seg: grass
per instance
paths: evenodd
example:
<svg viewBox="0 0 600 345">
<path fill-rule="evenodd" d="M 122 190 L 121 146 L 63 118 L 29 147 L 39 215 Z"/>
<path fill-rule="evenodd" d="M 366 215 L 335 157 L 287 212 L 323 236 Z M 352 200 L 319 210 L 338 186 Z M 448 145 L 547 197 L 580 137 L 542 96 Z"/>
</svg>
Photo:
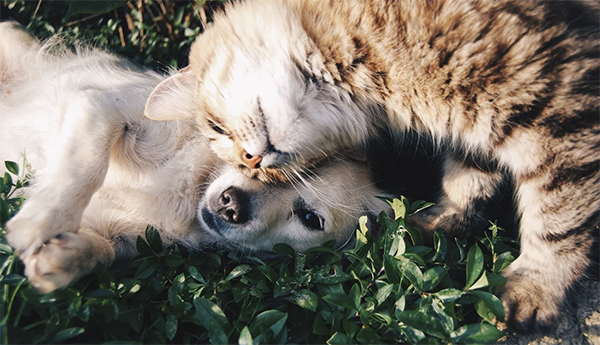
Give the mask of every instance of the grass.
<svg viewBox="0 0 600 345">
<path fill-rule="evenodd" d="M 405 197 L 389 201 L 395 211 L 395 217 L 378 216 L 379 230 L 368 229 L 363 218 L 357 226 L 355 247 L 336 252 L 326 245 L 299 255 L 286 245 L 276 245 L 274 257 L 239 256 L 236 252 L 218 251 L 188 253 L 175 246 L 163 248 L 159 233 L 150 227 L 137 241 L 138 255 L 129 262 L 109 269 L 99 265 L 93 273 L 70 287 L 47 294 L 37 294 L 23 275 L 23 265 L 4 239 L 4 226 L 23 203 L 17 192 L 26 185 L 26 169 L 9 162 L 0 184 L 0 343 L 234 343 L 247 344 L 270 343 L 477 343 L 494 342 L 503 335 L 496 327 L 504 315 L 501 303 L 492 291 L 505 280 L 498 274 L 516 257 L 516 244 L 494 224 L 482 236 L 465 240 L 449 238 L 437 232 L 431 245 L 425 243 L 418 232 L 404 224 L 405 217 L 425 206 L 422 202 L 410 203 Z M 190 44 L 211 19 L 213 11 L 221 6 L 221 2 L 148 0 L 139 1 L 65 2 L 4 0 L 0 16 L 20 21 L 38 37 L 44 38 L 57 33 L 73 40 L 82 40 L 124 56 L 144 65 L 160 69 L 184 67 Z"/>
</svg>

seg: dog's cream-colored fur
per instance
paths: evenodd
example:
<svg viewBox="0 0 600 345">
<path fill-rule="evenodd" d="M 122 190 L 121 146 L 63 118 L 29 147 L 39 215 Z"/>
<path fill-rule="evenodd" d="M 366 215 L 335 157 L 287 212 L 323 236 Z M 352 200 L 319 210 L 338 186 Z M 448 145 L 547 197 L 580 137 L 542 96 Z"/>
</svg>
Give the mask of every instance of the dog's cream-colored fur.
<svg viewBox="0 0 600 345">
<path fill-rule="evenodd" d="M 90 272 L 98 262 L 110 265 L 116 257 L 129 257 L 135 253 L 135 240 L 149 224 L 159 230 L 165 244 L 178 243 L 192 249 L 200 249 L 210 246 L 229 246 L 248 251 L 269 251 L 275 243 L 286 243 L 300 251 L 332 240 L 339 246 L 346 243 L 354 232 L 357 218 L 363 214 L 373 214 L 386 205 L 375 197 L 381 193 L 372 184 L 364 161 L 334 156 L 303 177 L 303 184 L 269 185 L 249 178 L 221 163 L 208 147 L 207 140 L 198 133 L 195 122 L 190 120 L 156 122 L 142 116 L 148 94 L 166 77 L 140 68 L 127 61 L 102 51 L 80 47 L 74 52 L 65 48 L 58 37 L 41 44 L 15 23 L 0 23 L 0 160 L 29 161 L 33 170 L 31 184 L 25 191 L 26 202 L 22 208 L 7 224 L 7 238 L 25 264 L 27 278 L 41 291 L 49 291 L 69 284 Z"/>
</svg>

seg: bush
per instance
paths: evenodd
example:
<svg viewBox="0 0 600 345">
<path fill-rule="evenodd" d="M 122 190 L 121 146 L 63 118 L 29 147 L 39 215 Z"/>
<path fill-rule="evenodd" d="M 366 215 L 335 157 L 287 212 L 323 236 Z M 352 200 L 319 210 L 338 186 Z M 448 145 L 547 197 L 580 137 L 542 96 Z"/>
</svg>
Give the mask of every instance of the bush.
<svg viewBox="0 0 600 345">
<path fill-rule="evenodd" d="M 349 343 L 494 342 L 504 334 L 495 327 L 504 315 L 502 304 L 491 291 L 505 281 L 499 274 L 514 258 L 513 241 L 501 236 L 498 227 L 493 224 L 485 235 L 471 242 L 447 237 L 438 231 L 431 246 L 425 244 L 420 233 L 404 224 L 405 217 L 429 205 L 422 202 L 409 203 L 405 198 L 390 200 L 396 216 L 392 220 L 382 213 L 377 220 L 381 228 L 377 234 L 366 226 L 366 216 L 359 220 L 354 248 L 337 251 L 326 245 L 298 255 L 291 247 L 281 244 L 274 247 L 275 257 L 263 258 L 252 255 L 241 257 L 233 251 L 212 251 L 201 253 L 187 253 L 175 246 L 163 248 L 159 233 L 150 227 L 137 241 L 138 255 L 125 265 L 109 269 L 99 266 L 94 273 L 70 287 L 47 294 L 38 294 L 26 281 L 21 263 L 6 243 L 3 228 L 6 222 L 20 207 L 22 200 L 13 196 L 24 185 L 16 163 L 6 162 L 7 170 L 0 186 L 0 294 L 2 301 L 1 335 L 4 343 L 114 342 L 141 343 Z"/>
</svg>

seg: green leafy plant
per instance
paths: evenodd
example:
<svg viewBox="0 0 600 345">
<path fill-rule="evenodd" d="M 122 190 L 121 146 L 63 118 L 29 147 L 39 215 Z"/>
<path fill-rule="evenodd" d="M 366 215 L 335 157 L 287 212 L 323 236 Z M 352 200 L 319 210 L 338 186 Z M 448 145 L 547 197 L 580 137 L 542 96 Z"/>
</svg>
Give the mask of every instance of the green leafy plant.
<svg viewBox="0 0 600 345">
<path fill-rule="evenodd" d="M 377 221 L 378 231 L 369 226 L 366 217 L 359 219 L 354 246 L 337 252 L 330 245 L 314 248 L 301 255 L 285 244 L 275 245 L 272 258 L 220 250 L 189 254 L 176 246 L 163 247 L 159 233 L 149 226 L 144 236 L 137 239 L 138 255 L 129 262 L 110 268 L 98 266 L 94 273 L 70 287 L 47 294 L 38 294 L 26 281 L 21 263 L 1 235 L 0 256 L 1 335 L 3 343 L 117 342 L 138 343 L 236 343 L 245 344 L 274 343 L 485 343 L 494 342 L 504 334 L 495 327 L 505 314 L 502 306 L 492 289 L 505 281 L 499 274 L 515 257 L 514 241 L 501 235 L 501 229 L 493 223 L 484 235 L 470 241 L 447 237 L 440 232 L 435 233 L 430 243 L 417 231 L 404 223 L 407 216 L 427 206 L 422 202 L 409 203 L 405 197 L 388 201 L 396 214 L 390 219 L 382 212 Z M 7 161 L 0 197 L 3 212 L 2 225 L 21 206 L 22 199 L 12 197 L 24 186 L 16 164 Z"/>
</svg>

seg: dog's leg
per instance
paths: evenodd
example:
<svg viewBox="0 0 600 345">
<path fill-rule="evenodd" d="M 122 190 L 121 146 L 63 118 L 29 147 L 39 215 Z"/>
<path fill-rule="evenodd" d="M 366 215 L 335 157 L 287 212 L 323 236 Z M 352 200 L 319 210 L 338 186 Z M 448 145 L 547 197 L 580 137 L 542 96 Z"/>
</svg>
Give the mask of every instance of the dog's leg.
<svg viewBox="0 0 600 345">
<path fill-rule="evenodd" d="M 48 165 L 41 176 L 37 176 L 27 201 L 17 215 L 7 223 L 7 239 L 22 259 L 26 259 L 46 243 L 60 234 L 79 231 L 82 214 L 93 194 L 103 183 L 109 164 L 110 147 L 122 131 L 124 121 L 115 102 L 106 92 L 94 90 L 78 91 L 69 97 L 70 101 L 65 107 L 61 118 L 59 138 L 53 148 L 49 149 Z"/>
<path fill-rule="evenodd" d="M 44 293 L 66 286 L 76 281 L 83 276 L 91 272 L 98 263 L 109 266 L 115 258 L 115 252 L 110 242 L 89 229 L 82 229 L 76 233 L 64 233 L 57 236 L 47 242 L 32 255 L 24 259 L 26 267 L 25 273 L 28 279 L 37 290 Z"/>
</svg>

